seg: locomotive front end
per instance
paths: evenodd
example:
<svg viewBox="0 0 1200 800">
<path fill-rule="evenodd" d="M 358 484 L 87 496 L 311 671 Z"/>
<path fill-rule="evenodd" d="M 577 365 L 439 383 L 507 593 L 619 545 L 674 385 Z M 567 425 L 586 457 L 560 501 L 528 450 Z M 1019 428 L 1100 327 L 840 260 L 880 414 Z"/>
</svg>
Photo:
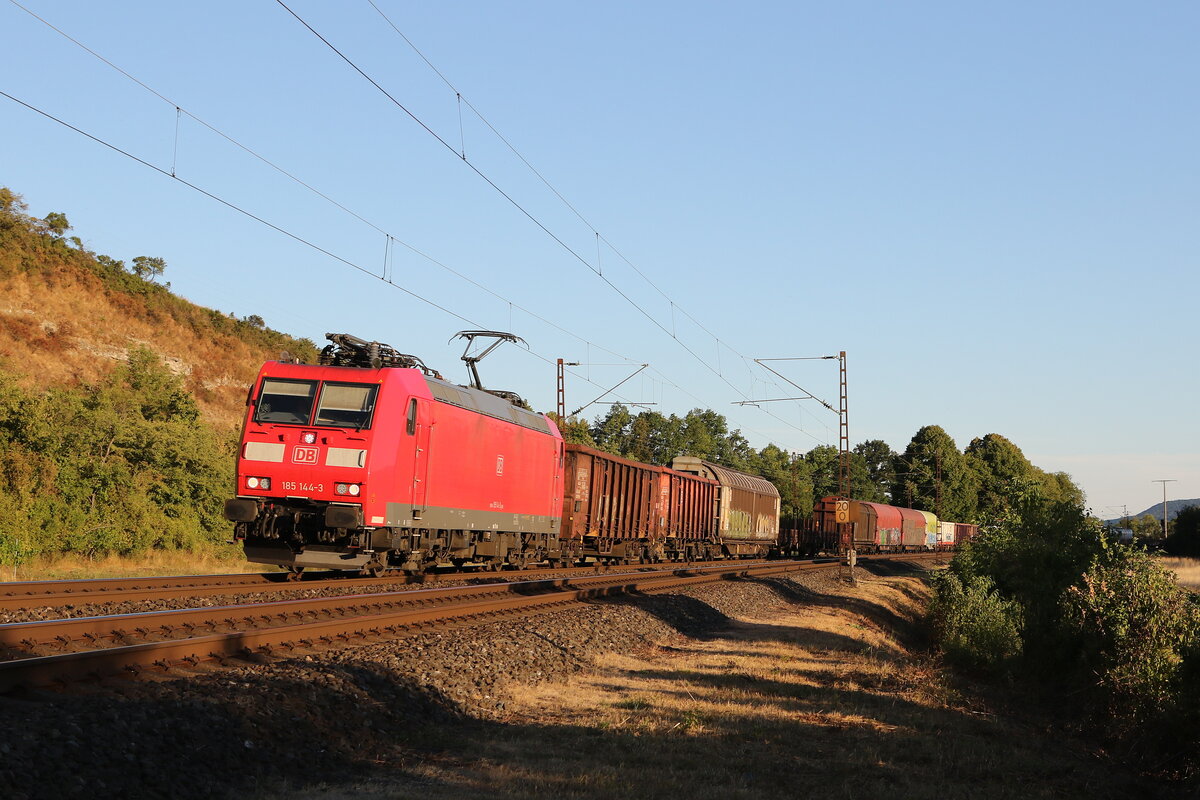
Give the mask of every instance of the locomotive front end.
<svg viewBox="0 0 1200 800">
<path fill-rule="evenodd" d="M 298 570 L 308 566 L 344 569 L 368 568 L 374 558 L 365 521 L 383 512 L 371 508 L 369 458 L 375 430 L 375 413 L 381 382 L 378 371 L 280 364 L 265 367 L 251 393 L 237 465 L 237 496 L 225 502 L 225 517 L 235 523 L 235 538 L 242 541 L 249 561 L 276 564 Z"/>
</svg>

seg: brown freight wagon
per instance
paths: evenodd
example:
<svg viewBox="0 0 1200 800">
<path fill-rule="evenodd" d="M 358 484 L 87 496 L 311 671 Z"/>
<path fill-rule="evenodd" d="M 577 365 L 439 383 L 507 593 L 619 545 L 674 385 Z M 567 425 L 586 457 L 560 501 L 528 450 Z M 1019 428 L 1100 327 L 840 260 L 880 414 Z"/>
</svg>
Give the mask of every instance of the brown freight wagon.
<svg viewBox="0 0 1200 800">
<path fill-rule="evenodd" d="M 564 457 L 564 496 L 562 528 L 560 538 L 564 553 L 574 558 L 589 557 L 618 560 L 654 557 L 661 548 L 663 529 L 660 511 L 661 483 L 661 468 L 634 461 L 580 445 L 566 443 Z"/>
<path fill-rule="evenodd" d="M 850 548 L 852 540 L 852 526 L 849 522 L 849 501 L 830 495 L 817 501 L 810 516 L 791 520 L 793 527 L 785 527 L 781 521 L 779 545 L 780 554 L 792 557 L 814 557 L 820 555 L 840 555 Z M 838 502 L 844 504 L 842 523 L 838 521 Z"/>
<path fill-rule="evenodd" d="M 962 523 L 954 523 L 955 530 L 954 541 L 955 547 L 960 547 L 966 542 L 976 538 L 979 530 L 978 525 Z"/>
<path fill-rule="evenodd" d="M 706 557 L 716 543 L 718 495 L 720 485 L 717 481 L 668 468 L 662 468 L 660 476 L 660 507 L 664 547 L 668 558 L 689 560 Z"/>
<path fill-rule="evenodd" d="M 561 542 L 566 557 L 649 562 L 703 558 L 716 554 L 716 518 L 719 482 L 683 472 L 630 460 L 577 444 L 564 445 L 564 497 Z"/>
</svg>

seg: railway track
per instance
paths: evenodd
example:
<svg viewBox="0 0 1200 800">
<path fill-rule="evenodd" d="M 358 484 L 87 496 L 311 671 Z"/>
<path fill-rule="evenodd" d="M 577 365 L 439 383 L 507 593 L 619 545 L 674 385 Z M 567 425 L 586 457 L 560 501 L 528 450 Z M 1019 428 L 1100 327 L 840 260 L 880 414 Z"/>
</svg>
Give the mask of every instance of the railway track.
<svg viewBox="0 0 1200 800">
<path fill-rule="evenodd" d="M 633 594 L 664 592 L 713 581 L 774 575 L 793 571 L 838 568 L 841 562 L 775 561 L 746 564 L 728 562 L 714 566 L 660 569 L 561 578 L 290 600 L 220 607 L 31 622 L 0 625 L 0 671 L 0 693 L 20 688 L 54 687 L 82 681 L 225 662 L 229 660 L 294 654 L 381 637 L 403 636 L 437 627 L 476 624 L 508 617 L 557 611 L 578 603 Z M 935 554 L 892 556 L 891 560 L 931 559 Z"/>
<path fill-rule="evenodd" d="M 367 590 L 384 585 L 426 584 L 447 581 L 504 581 L 548 575 L 579 575 L 603 572 L 663 568 L 663 565 L 592 565 L 576 567 L 532 569 L 499 572 L 475 571 L 436 572 L 411 577 L 397 571 L 376 577 L 359 577 L 358 573 L 329 570 L 306 572 L 298 580 L 284 572 L 164 577 L 18 582 L 0 583 L 0 610 L 71 605 L 96 604 L 214 595 L 229 596 L 275 592 L 282 593 L 305 589 L 333 587 Z M 711 566 L 730 562 L 699 562 L 680 566 L 695 567 Z"/>
</svg>

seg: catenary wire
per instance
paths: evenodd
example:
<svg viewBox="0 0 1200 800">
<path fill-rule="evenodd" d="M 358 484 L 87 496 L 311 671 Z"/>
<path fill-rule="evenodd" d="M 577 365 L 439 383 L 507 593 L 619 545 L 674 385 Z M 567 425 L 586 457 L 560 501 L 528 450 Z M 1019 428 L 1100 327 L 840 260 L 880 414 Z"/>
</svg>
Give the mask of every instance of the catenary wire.
<svg viewBox="0 0 1200 800">
<path fill-rule="evenodd" d="M 467 165 L 470 169 L 582 264 L 594 273 L 648 320 L 676 342 L 697 361 L 744 399 L 748 399 L 744 393 L 690 347 L 683 342 L 601 272 L 548 228 L 543 223 L 442 137 L 345 54 L 281 0 L 275 1 L 347 64 L 415 122 L 446 149 Z M 769 416 L 786 425 L 809 436 L 808 432 L 788 421 L 766 411 Z"/>
<path fill-rule="evenodd" d="M 246 209 L 168 171 L 138 156 L 24 101 L 0 89 L 0 95 L 82 136 L 187 187 L 255 221 L 344 265 L 391 286 L 419 301 L 428 305 L 474 327 L 482 327 L 480 323 L 454 311 L 399 284 L 378 275 L 371 270 L 332 252 Z M 547 364 L 555 364 L 555 360 L 529 349 L 532 355 Z M 598 387 L 604 388 L 599 384 L 581 375 L 575 376 Z"/>
<path fill-rule="evenodd" d="M 570 210 L 596 237 L 596 242 L 604 242 L 612 252 L 617 254 L 617 257 L 621 260 L 633 270 L 656 291 L 670 304 L 672 309 L 677 308 L 689 319 L 701 330 L 705 332 L 718 343 L 718 349 L 722 343 L 722 339 L 699 320 L 694 317 L 687 309 L 680 305 L 669 295 L 663 290 L 644 272 L 635 264 L 621 251 L 613 243 L 608 237 L 603 234 L 585 217 L 582 214 L 570 201 L 563 196 L 563 193 L 558 191 L 558 188 L 554 187 L 548 179 L 542 174 L 538 168 L 535 168 L 516 146 L 509 141 L 492 123 L 485 115 L 481 113 L 467 97 L 463 96 L 462 92 L 447 76 L 424 54 L 408 36 L 404 35 L 404 33 L 378 5 L 372 0 L 366 0 L 390 27 L 408 46 L 430 68 L 455 95 L 459 104 L 465 104 L 492 133 L 496 134 L 496 136 L 512 153 L 519 160 L 535 175 L 542 184 Z M 726 348 L 730 349 L 733 354 L 742 357 L 743 361 L 749 362 L 749 357 L 741 353 L 735 348 L 730 347 L 729 343 L 724 343 Z M 659 325 L 660 329 L 673 338 L 678 339 L 672 324 L 672 330 L 667 331 L 665 326 Z M 688 348 L 684 347 L 699 361 L 700 357 Z M 596 265 L 600 266 L 599 251 L 596 255 Z M 772 381 L 768 380 L 768 384 L 778 387 L 780 386 Z M 599 269 L 593 269 L 593 271 L 602 276 Z M 801 415 L 803 418 L 803 409 L 798 406 Z M 636 308 L 636 303 L 632 303 L 628 296 L 624 298 L 630 301 Z M 652 318 L 655 324 L 658 325 L 658 322 Z M 720 370 L 717 377 L 721 377 Z M 750 370 L 751 374 L 755 371 Z M 605 281 L 611 285 L 611 282 Z M 637 311 L 641 311 L 640 307 Z M 641 313 L 646 314 L 646 312 Z"/>
<path fill-rule="evenodd" d="M 345 205 L 332 198 L 277 164 L 271 161 L 256 151 L 230 136 L 204 120 L 200 118 L 178 105 L 172 100 L 156 90 L 152 87 L 81 42 L 50 22 L 24 6 L 15 0 L 10 0 L 10 3 L 23 11 L 80 48 L 105 64 L 159 99 L 170 106 L 174 107 L 177 115 L 184 114 L 202 126 L 273 169 L 305 188 L 369 227 L 385 235 L 389 243 L 395 242 L 400 244 L 410 251 L 434 264 L 487 293 L 507 303 L 512 307 L 517 308 L 531 317 L 538 320 L 547 325 L 590 346 L 594 345 L 600 350 L 607 352 L 620 358 L 624 358 L 630 363 L 637 363 L 634 359 L 627 357 L 608 349 L 597 343 L 591 342 L 522 306 L 511 301 L 488 287 L 461 273 L 401 239 L 392 235 L 360 214 L 354 211 Z M 6 94 L 5 96 L 23 105 L 56 121 L 77 132 L 111 148 L 118 152 L 158 171 L 168 176 L 176 179 L 193 189 L 254 219 L 259 222 L 268 226 L 283 234 L 319 251 L 328 256 L 373 277 L 378 277 L 370 270 L 347 260 L 308 241 L 278 226 L 239 207 L 234 204 L 208 192 L 200 187 L 178 177 L 174 168 L 169 172 L 158 167 L 91 135 L 52 116 L 11 96 Z M 527 165 L 529 169 L 535 173 L 556 195 L 566 205 L 590 228 L 595 230 L 593 226 L 585 219 L 579 213 L 547 180 L 519 153 L 513 145 L 507 141 L 491 123 L 484 118 L 482 114 L 464 98 L 463 99 L 469 107 L 493 132 L 499 138 Z M 400 285 L 395 283 L 386 275 L 386 262 L 385 264 L 385 274 L 381 279 L 383 282 L 388 283 L 420 300 L 429 304 L 459 319 L 470 322 L 464 317 L 427 298 L 422 297 Z M 609 285 L 651 321 L 673 338 L 677 338 L 672 332 L 668 331 L 650 315 L 638 306 L 636 302 L 629 297 L 604 276 L 600 275 Z M 372 3 L 375 8 L 402 38 L 409 44 L 444 81 L 453 88 L 445 78 L 424 55 L 420 53 L 395 25 Z M 678 384 L 668 378 L 658 368 L 653 369 L 662 377 L 664 385 L 668 385 L 702 404 L 705 402 Z M 718 347 L 722 344 L 721 340 L 710 332 L 684 309 L 681 306 L 680 310 L 699 327 L 704 330 L 716 340 Z M 804 430 L 793 425 L 785 420 L 780 419 L 773 414 L 767 414 L 773 417 L 795 429 L 805 435 L 817 441 L 821 440 Z M 404 110 L 409 111 L 401 105 L 376 83 L 360 70 L 358 70 L 363 76 L 369 80 L 387 96 Z M 682 342 L 678 343 L 698 360 L 712 371 L 711 367 L 690 348 Z M 409 113 L 414 119 L 446 146 L 453 151 L 453 149 L 436 134 L 413 115 Z M 586 376 L 567 370 L 573 376 L 593 385 L 598 386 L 600 385 Z M 610 248 L 627 263 L 633 268 L 641 274 L 637 267 L 631 263 L 614 247 L 610 243 L 606 241 Z M 739 390 L 725 379 L 723 375 L 718 372 L 714 371 L 717 376 L 733 389 L 741 394 Z M 484 175 L 480 173 L 481 176 L 491 184 L 506 197 L 509 197 L 504 192 Z M 357 70 L 358 68 L 343 55 L 330 45 L 329 46 L 333 49 Z M 551 363 L 547 357 L 535 353 L 534 355 L 547 363 Z M 576 257 L 587 266 L 587 262 L 581 258 L 576 253 Z M 643 277 L 653 286 L 654 285 L 643 273 Z M 597 240 L 601 239 L 599 232 L 596 231 Z M 324 40 L 314 29 L 313 33 Z M 732 348 L 728 348 L 735 353 L 742 355 Z M 665 296 L 657 286 L 653 287 Z M 521 210 L 528 216 L 532 217 L 522 208 Z M 303 20 L 299 20 L 303 23 L 312 30 Z M 759 433 L 766 438 L 771 438 Z M 746 356 L 740 356 L 745 360 Z M 284 5 L 284 9 L 288 8 Z M 472 164 L 472 169 L 475 169 Z"/>
</svg>

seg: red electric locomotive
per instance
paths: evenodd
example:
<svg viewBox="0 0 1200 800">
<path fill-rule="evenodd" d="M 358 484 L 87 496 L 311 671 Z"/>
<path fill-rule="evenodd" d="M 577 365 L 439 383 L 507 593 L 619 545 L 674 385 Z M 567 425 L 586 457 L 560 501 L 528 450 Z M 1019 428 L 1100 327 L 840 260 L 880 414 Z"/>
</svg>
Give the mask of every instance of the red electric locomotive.
<svg viewBox="0 0 1200 800">
<path fill-rule="evenodd" d="M 476 380 L 474 388 L 450 384 L 416 358 L 345 334 L 328 334 L 333 343 L 323 351 L 320 366 L 274 362 L 264 365 L 249 395 L 237 470 L 237 496 L 225 503 L 225 516 L 230 519 L 250 561 L 282 565 L 297 573 L 307 566 L 380 571 L 393 566 L 416 572 L 430 565 L 476 564 L 492 568 L 560 558 L 559 529 L 562 513 L 563 441 L 553 420 L 524 409 L 511 393 L 483 391 L 472 359 L 466 359 Z"/>
</svg>

